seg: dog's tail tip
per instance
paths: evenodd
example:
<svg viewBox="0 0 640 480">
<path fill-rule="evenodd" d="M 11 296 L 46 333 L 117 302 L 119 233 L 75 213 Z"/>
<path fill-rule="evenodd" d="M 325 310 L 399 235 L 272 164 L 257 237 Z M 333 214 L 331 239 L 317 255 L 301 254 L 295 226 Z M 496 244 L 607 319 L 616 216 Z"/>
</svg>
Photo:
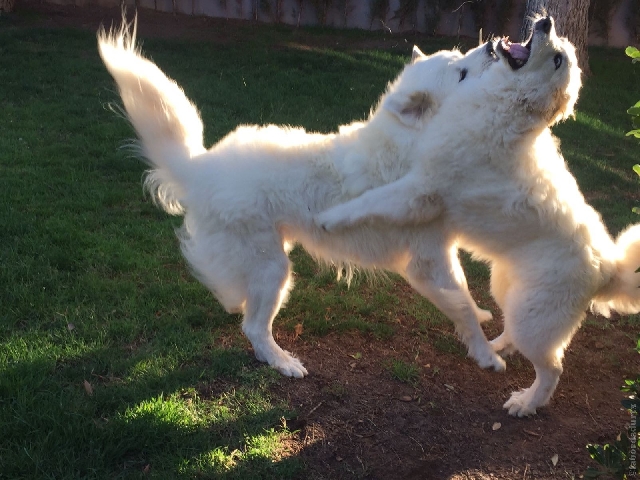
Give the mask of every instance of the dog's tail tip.
<svg viewBox="0 0 640 480">
<path fill-rule="evenodd" d="M 634 314 L 640 312 L 640 224 L 635 224 L 622 231 L 616 241 L 618 256 L 616 263 L 616 271 L 611 281 L 599 294 L 592 304 L 592 310 L 608 317 L 612 310 L 622 314 Z"/>
<path fill-rule="evenodd" d="M 141 147 L 140 151 L 155 167 L 168 167 L 179 159 L 189 159 L 204 152 L 203 141 L 203 125 L 197 108 L 189 100 L 182 89 L 155 64 L 144 56 L 136 44 L 137 28 L 137 20 L 128 21 L 124 15 L 120 27 L 113 27 L 108 31 L 102 27 L 97 34 L 99 52 L 105 66 L 116 82 L 128 119 L 139 135 Z"/>
<path fill-rule="evenodd" d="M 136 45 L 137 35 L 137 12 L 131 21 L 127 19 L 126 11 L 123 10 L 122 16 L 122 20 L 119 26 L 112 25 L 108 29 L 102 24 L 98 29 L 97 33 L 98 49 L 101 56 L 105 62 L 109 59 L 113 60 L 119 54 L 123 52 L 127 52 L 135 54 L 139 54 L 141 49 Z"/>
</svg>

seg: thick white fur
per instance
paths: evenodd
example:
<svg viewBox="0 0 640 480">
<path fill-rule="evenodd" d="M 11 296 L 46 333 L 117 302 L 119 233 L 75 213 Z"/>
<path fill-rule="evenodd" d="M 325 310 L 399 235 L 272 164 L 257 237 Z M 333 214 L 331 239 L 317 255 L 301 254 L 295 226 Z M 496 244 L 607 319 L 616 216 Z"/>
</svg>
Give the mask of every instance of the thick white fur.
<svg viewBox="0 0 640 480">
<path fill-rule="evenodd" d="M 365 224 L 374 226 L 414 224 L 421 216 L 436 231 L 460 245 L 491 265 L 491 292 L 504 313 L 504 332 L 492 342 L 496 351 L 508 353 L 517 349 L 534 364 L 536 379 L 531 387 L 513 394 L 504 406 L 512 415 L 528 416 L 548 402 L 555 389 L 562 370 L 563 354 L 589 307 L 608 316 L 611 309 L 623 313 L 637 313 L 640 309 L 640 274 L 635 271 L 640 265 L 640 224 L 627 228 L 614 243 L 596 211 L 587 204 L 558 149 L 558 143 L 547 127 L 571 114 L 580 89 L 580 74 L 573 47 L 566 39 L 557 37 L 553 26 L 548 32 L 537 22 L 534 33 L 530 59 L 520 70 L 514 70 L 503 60 L 445 101 L 431 122 L 432 126 L 421 139 L 423 156 L 412 171 L 397 181 L 367 192 L 354 200 L 332 208 L 317 217 L 317 223 L 332 232 Z M 444 206 L 433 213 L 428 205 L 417 213 L 411 203 L 427 195 L 440 196 Z M 561 55 L 562 64 L 556 69 L 557 55 Z"/>
<path fill-rule="evenodd" d="M 395 181 L 410 171 L 421 139 L 441 104 L 468 82 L 482 75 L 496 60 L 484 45 L 464 55 L 456 51 L 443 51 L 428 57 L 415 49 L 412 61 L 389 87 L 367 121 L 341 127 L 338 133 L 326 135 L 309 133 L 300 128 L 241 126 L 207 151 L 202 144 L 202 125 L 198 112 L 179 87 L 135 48 L 135 31 L 125 24 L 120 31 L 98 34 L 99 51 L 104 63 L 116 82 L 128 117 L 139 136 L 141 151 L 152 167 L 146 185 L 156 193 L 156 200 L 167 212 L 184 214 L 184 224 L 180 236 L 182 251 L 195 273 L 229 312 L 244 312 L 243 331 L 251 342 L 256 356 L 288 376 L 301 377 L 308 373 L 300 361 L 278 346 L 272 337 L 272 322 L 292 286 L 288 253 L 293 243 L 300 242 L 314 257 L 340 265 L 388 269 L 400 274 L 453 320 L 471 355 L 483 367 L 504 368 L 504 361 L 494 352 L 478 324 L 492 315 L 478 308 L 470 297 L 454 241 L 445 230 L 416 225 L 396 227 L 362 225 L 344 232 L 329 234 L 316 226 L 313 215 L 351 199 L 372 188 Z M 442 204 L 438 195 L 414 197 L 416 209 L 428 204 L 437 216 Z"/>
</svg>

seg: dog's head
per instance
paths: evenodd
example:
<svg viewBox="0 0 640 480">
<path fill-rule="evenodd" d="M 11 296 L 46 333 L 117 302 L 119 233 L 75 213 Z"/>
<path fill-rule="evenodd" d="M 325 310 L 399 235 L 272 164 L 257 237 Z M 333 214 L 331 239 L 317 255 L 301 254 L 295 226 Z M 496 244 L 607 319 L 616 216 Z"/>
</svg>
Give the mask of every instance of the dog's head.
<svg viewBox="0 0 640 480">
<path fill-rule="evenodd" d="M 571 115 L 581 86 L 580 71 L 573 45 L 565 38 L 557 37 L 553 19 L 547 16 L 539 18 L 534 22 L 530 38 L 521 44 L 509 42 L 508 37 L 497 40 L 494 47 L 497 57 L 501 59 L 486 80 L 491 87 L 502 89 L 501 102 L 506 98 L 513 108 L 522 109 L 538 121 L 542 119 L 547 127 Z"/>
<path fill-rule="evenodd" d="M 390 115 L 402 125 L 418 130 L 422 128 L 447 97 L 455 93 L 458 88 L 470 80 L 481 76 L 497 59 L 492 41 L 469 51 L 464 55 L 457 50 L 441 51 L 431 55 L 425 55 L 414 45 L 411 61 L 394 81 L 389 84 L 386 94 L 382 98 L 376 113 L 381 112 Z"/>
</svg>

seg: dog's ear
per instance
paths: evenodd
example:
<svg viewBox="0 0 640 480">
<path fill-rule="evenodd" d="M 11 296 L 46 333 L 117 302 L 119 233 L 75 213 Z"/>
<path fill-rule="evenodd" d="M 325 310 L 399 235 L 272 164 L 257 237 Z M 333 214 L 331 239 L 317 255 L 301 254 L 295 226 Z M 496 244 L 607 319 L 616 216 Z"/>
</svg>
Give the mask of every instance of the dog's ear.
<svg viewBox="0 0 640 480">
<path fill-rule="evenodd" d="M 405 94 L 397 92 L 387 97 L 383 100 L 382 106 L 385 110 L 393 115 L 403 124 L 409 127 L 419 129 L 424 123 L 424 121 L 434 115 L 437 108 L 436 102 L 428 92 L 424 91 L 416 91 L 410 94 Z"/>
<path fill-rule="evenodd" d="M 411 63 L 415 63 L 418 59 L 424 58 L 427 56 L 415 45 L 414 44 L 412 52 Z"/>
</svg>

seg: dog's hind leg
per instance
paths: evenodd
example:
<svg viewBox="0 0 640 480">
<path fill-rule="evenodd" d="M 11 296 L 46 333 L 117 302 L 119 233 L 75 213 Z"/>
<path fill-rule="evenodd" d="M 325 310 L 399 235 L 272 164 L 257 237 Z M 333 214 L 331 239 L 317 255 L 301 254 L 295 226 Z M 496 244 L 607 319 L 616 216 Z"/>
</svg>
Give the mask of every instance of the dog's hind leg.
<svg viewBox="0 0 640 480">
<path fill-rule="evenodd" d="M 535 414 L 539 408 L 547 404 L 554 392 L 563 369 L 562 362 L 564 351 L 578 327 L 583 317 L 588 302 L 569 304 L 566 299 L 575 297 L 575 292 L 557 290 L 558 283 L 553 282 L 554 292 L 548 292 L 523 289 L 509 291 L 505 306 L 505 330 L 514 347 L 524 355 L 533 364 L 536 374 L 535 380 L 529 388 L 513 393 L 510 398 L 504 405 L 510 415 L 521 417 Z"/>
<path fill-rule="evenodd" d="M 490 341 L 490 343 L 495 352 L 504 357 L 515 353 L 516 349 L 508 335 L 504 332 L 494 339 Z"/>
<path fill-rule="evenodd" d="M 286 298 L 292 285 L 290 263 L 283 248 L 281 239 L 271 231 L 262 235 L 254 233 L 249 240 L 253 243 L 247 249 L 247 238 L 223 231 L 211 233 L 207 230 L 205 222 L 197 222 L 187 215 L 184 227 L 179 233 L 183 253 L 201 282 L 210 289 L 226 310 L 232 313 L 244 313 L 242 329 L 253 346 L 257 360 L 267 363 L 286 376 L 302 377 L 308 373 L 299 360 L 283 350 L 276 344 L 272 334 L 272 322 Z"/>
<path fill-rule="evenodd" d="M 491 293 L 499 307 L 504 310 L 504 306 L 508 290 L 513 287 L 513 276 L 509 275 L 508 268 L 503 264 L 495 260 L 491 265 L 491 278 L 490 283 Z"/>
<path fill-rule="evenodd" d="M 291 285 L 291 272 L 290 263 L 285 253 L 281 250 L 278 254 L 265 257 L 268 253 L 264 252 L 252 260 L 245 307 L 242 329 L 254 348 L 255 355 L 258 360 L 267 363 L 285 376 L 300 378 L 308 373 L 300 361 L 291 354 L 278 346 L 273 337 L 272 330 L 273 320 L 287 296 Z"/>
<path fill-rule="evenodd" d="M 498 371 L 503 371 L 506 367 L 506 363 L 494 351 L 487 340 L 479 324 L 482 316 L 486 316 L 488 312 L 478 308 L 468 290 L 466 279 L 457 255 L 457 246 L 436 242 L 431 239 L 427 242 L 428 248 L 428 256 L 423 254 L 413 258 L 406 269 L 405 277 L 416 290 L 428 299 L 454 322 L 457 331 L 461 339 L 467 347 L 469 356 L 475 360 L 483 368 L 492 368 Z"/>
<path fill-rule="evenodd" d="M 513 285 L 506 267 L 495 261 L 491 266 L 491 292 L 496 302 L 500 308 L 504 310 L 507 293 Z M 502 356 L 506 356 L 515 352 L 515 348 L 507 331 L 503 331 L 503 333 L 490 342 L 494 350 Z"/>
<path fill-rule="evenodd" d="M 238 248 L 239 243 L 238 238 L 234 235 L 223 232 L 212 234 L 201 227 L 187 214 L 184 227 L 177 232 L 180 241 L 182 253 L 190 265 L 193 273 L 203 285 L 211 291 L 227 312 L 232 313 L 243 313 L 247 295 L 247 286 L 242 270 L 244 251 Z"/>
<path fill-rule="evenodd" d="M 556 388 L 561 374 L 563 370 L 560 359 L 549 357 L 541 363 L 534 364 L 536 375 L 534 382 L 530 387 L 517 392 L 513 392 L 510 398 L 503 406 L 512 416 L 524 417 L 536 414 L 538 408 L 547 404 Z"/>
</svg>

